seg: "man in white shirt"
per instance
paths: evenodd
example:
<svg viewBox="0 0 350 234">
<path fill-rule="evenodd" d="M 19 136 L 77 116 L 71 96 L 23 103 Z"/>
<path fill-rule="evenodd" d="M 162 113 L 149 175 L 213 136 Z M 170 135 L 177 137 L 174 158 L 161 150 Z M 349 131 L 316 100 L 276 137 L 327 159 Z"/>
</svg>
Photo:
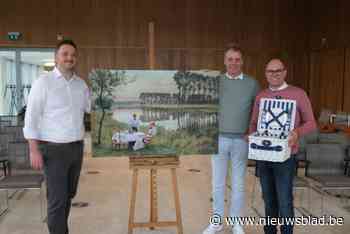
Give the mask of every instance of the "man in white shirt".
<svg viewBox="0 0 350 234">
<path fill-rule="evenodd" d="M 131 130 L 135 131 L 136 132 L 137 132 L 140 125 L 140 120 L 138 119 L 136 114 L 133 114 L 131 118 L 129 119 L 129 123 Z"/>
<path fill-rule="evenodd" d="M 88 87 L 84 81 L 73 72 L 77 61 L 77 48 L 74 42 L 69 40 L 64 40 L 57 44 L 55 55 L 55 60 L 56 66 L 53 71 L 43 75 L 34 82 L 28 98 L 27 110 L 25 116 L 24 135 L 29 143 L 31 164 L 34 169 L 39 170 L 44 169 L 47 186 L 48 218 L 48 227 L 50 234 L 68 234 L 68 218 L 72 199 L 76 193 L 82 164 L 83 152 L 84 124 L 83 125 L 84 112 L 90 112 L 91 106 L 89 91 Z"/>
</svg>

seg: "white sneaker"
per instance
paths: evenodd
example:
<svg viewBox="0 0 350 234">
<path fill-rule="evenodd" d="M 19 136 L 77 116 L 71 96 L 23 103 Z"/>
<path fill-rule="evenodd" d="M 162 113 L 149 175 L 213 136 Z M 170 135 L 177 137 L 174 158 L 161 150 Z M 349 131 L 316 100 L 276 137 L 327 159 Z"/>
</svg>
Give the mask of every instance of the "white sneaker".
<svg viewBox="0 0 350 234">
<path fill-rule="evenodd" d="M 244 230 L 242 226 L 238 224 L 235 224 L 232 229 L 232 234 L 245 234 Z"/>
<path fill-rule="evenodd" d="M 223 230 L 223 225 L 214 225 L 210 224 L 203 232 L 202 234 L 214 234 L 219 232 Z"/>
</svg>

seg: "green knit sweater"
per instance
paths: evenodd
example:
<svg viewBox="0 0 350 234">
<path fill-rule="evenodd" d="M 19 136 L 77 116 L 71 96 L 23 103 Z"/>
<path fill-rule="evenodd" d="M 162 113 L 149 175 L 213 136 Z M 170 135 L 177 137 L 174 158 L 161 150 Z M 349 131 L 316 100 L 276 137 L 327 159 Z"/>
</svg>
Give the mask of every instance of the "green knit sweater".
<svg viewBox="0 0 350 234">
<path fill-rule="evenodd" d="M 258 82 L 254 79 L 244 74 L 242 80 L 229 79 L 225 74 L 220 77 L 219 94 L 219 130 L 220 134 L 243 134 L 247 131 L 250 119 L 250 116 L 255 97 L 259 90 L 259 86 Z"/>
</svg>

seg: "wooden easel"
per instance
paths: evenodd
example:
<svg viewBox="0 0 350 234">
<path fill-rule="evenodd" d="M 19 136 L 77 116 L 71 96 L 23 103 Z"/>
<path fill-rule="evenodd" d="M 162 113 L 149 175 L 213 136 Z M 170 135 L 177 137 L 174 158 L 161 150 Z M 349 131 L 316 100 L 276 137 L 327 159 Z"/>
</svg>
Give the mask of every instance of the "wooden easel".
<svg viewBox="0 0 350 234">
<path fill-rule="evenodd" d="M 179 194 L 177 182 L 176 168 L 180 165 L 179 157 L 175 153 L 161 154 L 145 155 L 141 154 L 136 156 L 129 156 L 129 167 L 133 170 L 132 181 L 132 189 L 131 194 L 129 215 L 128 234 L 132 234 L 134 228 L 148 228 L 152 229 L 159 227 L 176 226 L 178 230 L 178 234 L 183 234 L 183 228 L 181 214 L 181 210 Z M 176 219 L 175 221 L 158 221 L 158 214 L 157 191 L 157 169 L 170 169 L 171 173 L 174 196 Z M 134 222 L 135 214 L 135 209 L 137 189 L 138 179 L 138 171 L 142 169 L 150 170 L 150 222 L 140 222 L 136 223 Z M 149 61 L 150 69 L 155 69 L 155 59 L 154 36 L 154 22 L 149 22 Z"/>
<path fill-rule="evenodd" d="M 181 210 L 179 194 L 177 183 L 176 169 L 180 164 L 178 156 L 174 154 L 170 155 L 153 155 L 129 156 L 129 163 L 130 167 L 133 171 L 132 182 L 132 187 L 130 203 L 129 223 L 128 230 L 128 234 L 132 234 L 134 228 L 148 228 L 153 229 L 156 227 L 161 227 L 176 226 L 178 230 L 178 234 L 183 234 L 183 231 L 181 215 Z M 157 187 L 157 169 L 170 169 L 171 173 L 176 215 L 176 221 L 159 221 L 158 218 Z M 138 171 L 142 169 L 150 170 L 150 222 L 140 222 L 136 223 L 134 222 L 135 214 L 135 209 L 137 189 L 138 179 Z"/>
</svg>

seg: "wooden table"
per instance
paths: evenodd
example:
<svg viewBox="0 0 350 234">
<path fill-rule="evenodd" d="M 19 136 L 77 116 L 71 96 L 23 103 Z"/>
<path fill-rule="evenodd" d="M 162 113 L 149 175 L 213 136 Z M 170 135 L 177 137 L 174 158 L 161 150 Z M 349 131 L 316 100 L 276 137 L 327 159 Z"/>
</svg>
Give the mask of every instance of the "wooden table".
<svg viewBox="0 0 350 234">
<path fill-rule="evenodd" d="M 169 152 L 165 153 L 153 154 L 155 153 L 150 154 L 144 153 L 142 151 L 137 154 L 129 157 L 129 167 L 133 170 L 132 181 L 132 187 L 131 194 L 129 215 L 128 234 L 132 234 L 134 228 L 147 228 L 154 229 L 155 227 L 159 227 L 176 226 L 178 230 L 178 234 L 183 234 L 183 231 L 181 215 L 181 209 L 177 181 L 176 168 L 179 167 L 180 162 L 177 154 Z M 175 204 L 176 220 L 174 221 L 159 221 L 158 218 L 157 189 L 157 169 L 169 169 L 171 172 Z M 136 223 L 134 222 L 135 214 L 135 208 L 137 189 L 138 171 L 142 169 L 150 170 L 150 222 L 140 222 Z"/>
</svg>

